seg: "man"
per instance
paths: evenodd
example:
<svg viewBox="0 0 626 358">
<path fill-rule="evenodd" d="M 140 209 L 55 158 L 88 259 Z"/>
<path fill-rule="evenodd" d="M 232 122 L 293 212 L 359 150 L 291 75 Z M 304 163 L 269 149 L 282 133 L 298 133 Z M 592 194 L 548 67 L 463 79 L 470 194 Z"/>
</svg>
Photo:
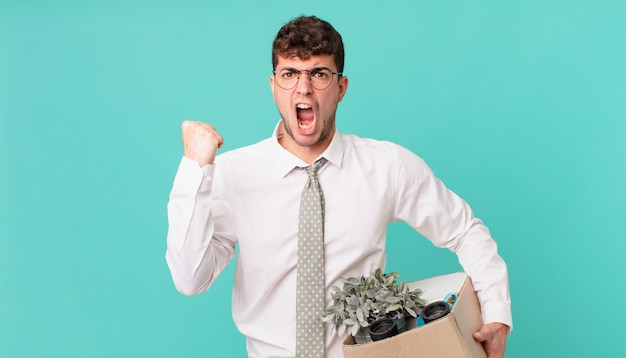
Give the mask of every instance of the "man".
<svg viewBox="0 0 626 358">
<path fill-rule="evenodd" d="M 473 280 L 481 304 L 485 325 L 475 336 L 492 358 L 503 356 L 511 319 L 507 271 L 487 228 L 475 217 L 467 204 L 443 185 L 419 157 L 399 145 L 339 133 L 335 126 L 336 108 L 348 89 L 348 78 L 343 76 L 344 54 L 342 39 L 331 25 L 315 17 L 298 17 L 282 27 L 274 40 L 272 58 L 274 70 L 268 81 L 281 118 L 270 139 L 216 156 L 224 140 L 215 127 L 202 122 L 186 121 L 182 124 L 184 154 L 175 179 L 168 206 L 169 223 L 167 260 L 177 289 L 188 296 L 206 291 L 234 256 L 236 242 L 239 246 L 233 291 L 233 318 L 238 328 L 247 338 L 247 348 L 249 357 L 286 357 L 303 356 L 296 333 L 300 329 L 296 306 L 299 259 L 299 211 L 302 189 L 307 182 L 307 172 L 301 168 L 320 164 L 316 178 L 323 193 L 323 294 L 326 305 L 331 304 L 330 287 L 340 283 L 342 277 L 360 276 L 386 264 L 386 230 L 389 222 L 404 220 L 436 245 L 455 251 L 464 269 Z M 340 338 L 328 323 L 322 336 L 323 356 L 342 357 Z"/>
</svg>

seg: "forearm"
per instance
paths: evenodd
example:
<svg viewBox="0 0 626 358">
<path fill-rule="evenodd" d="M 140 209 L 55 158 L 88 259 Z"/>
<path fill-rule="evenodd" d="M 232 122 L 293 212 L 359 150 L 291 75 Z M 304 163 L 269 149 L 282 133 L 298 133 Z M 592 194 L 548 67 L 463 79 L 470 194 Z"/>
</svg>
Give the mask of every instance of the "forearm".
<svg viewBox="0 0 626 358">
<path fill-rule="evenodd" d="M 184 158 L 178 170 L 170 196 L 170 200 L 168 204 L 168 230 L 166 259 L 176 288 L 185 295 L 193 295 L 206 291 L 215 280 L 234 255 L 234 243 L 216 234 L 215 225 L 216 218 L 215 211 L 215 202 L 211 195 L 212 168 L 200 169 L 198 165 Z"/>
<path fill-rule="evenodd" d="M 508 271 L 504 260 L 499 256 L 496 242 L 492 238 L 487 228 L 478 219 L 474 219 L 471 228 L 458 242 L 454 249 L 464 270 L 471 278 L 481 305 L 484 323 L 500 322 L 512 328 L 511 306 L 508 281 Z"/>
</svg>

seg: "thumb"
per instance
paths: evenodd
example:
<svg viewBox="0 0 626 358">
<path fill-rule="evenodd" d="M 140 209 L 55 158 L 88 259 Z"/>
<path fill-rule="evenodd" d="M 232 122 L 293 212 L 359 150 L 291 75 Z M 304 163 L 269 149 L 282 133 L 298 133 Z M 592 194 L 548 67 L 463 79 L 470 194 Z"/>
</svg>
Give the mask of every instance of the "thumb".
<svg viewBox="0 0 626 358">
<path fill-rule="evenodd" d="M 478 342 L 482 342 L 486 340 L 485 335 L 482 329 L 481 330 L 474 333 L 473 336 L 474 340 Z"/>
</svg>

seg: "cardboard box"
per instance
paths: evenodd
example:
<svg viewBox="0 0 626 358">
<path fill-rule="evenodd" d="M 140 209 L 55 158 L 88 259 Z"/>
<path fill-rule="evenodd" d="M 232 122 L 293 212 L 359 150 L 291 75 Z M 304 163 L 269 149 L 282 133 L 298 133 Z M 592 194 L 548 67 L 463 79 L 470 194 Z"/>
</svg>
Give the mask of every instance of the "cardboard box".
<svg viewBox="0 0 626 358">
<path fill-rule="evenodd" d="M 447 358 L 451 357 L 460 358 L 487 358 L 481 344 L 474 341 L 472 334 L 482 327 L 482 317 L 479 303 L 470 278 L 463 272 L 454 273 L 408 283 L 411 289 L 419 288 L 424 291 L 422 296 L 428 303 L 441 300 L 449 293 L 453 292 L 458 294 L 458 299 L 449 315 L 420 327 L 413 325 L 408 330 L 393 337 L 379 341 L 365 344 L 356 344 L 353 337 L 349 335 L 344 342 L 342 348 L 346 358 L 400 358 L 404 357 L 417 358 Z"/>
</svg>

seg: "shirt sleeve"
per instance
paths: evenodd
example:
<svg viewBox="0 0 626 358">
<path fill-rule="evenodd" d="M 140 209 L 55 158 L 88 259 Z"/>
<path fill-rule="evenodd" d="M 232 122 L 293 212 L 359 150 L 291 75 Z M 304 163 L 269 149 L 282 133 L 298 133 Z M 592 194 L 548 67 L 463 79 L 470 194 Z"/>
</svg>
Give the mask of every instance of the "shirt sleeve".
<svg viewBox="0 0 626 358">
<path fill-rule="evenodd" d="M 484 323 L 501 322 L 512 328 L 512 319 L 507 267 L 504 261 L 498 253 L 498 248 L 488 229 L 481 220 L 475 217 L 469 205 L 441 182 L 422 159 L 401 146 L 398 150 L 396 197 L 395 220 L 403 220 L 439 247 L 447 248 L 456 254 L 461 265 L 473 282 L 481 307 Z"/>
<path fill-rule="evenodd" d="M 221 235 L 215 229 L 215 221 L 228 222 L 228 206 L 224 200 L 216 199 L 212 191 L 215 165 L 208 165 L 201 168 L 198 163 L 190 159 L 183 157 L 178 168 L 167 206 L 168 214 L 168 225 L 166 260 L 176 287 L 180 292 L 186 295 L 193 295 L 206 291 L 219 275 L 234 256 L 235 241 L 233 236 Z"/>
</svg>

